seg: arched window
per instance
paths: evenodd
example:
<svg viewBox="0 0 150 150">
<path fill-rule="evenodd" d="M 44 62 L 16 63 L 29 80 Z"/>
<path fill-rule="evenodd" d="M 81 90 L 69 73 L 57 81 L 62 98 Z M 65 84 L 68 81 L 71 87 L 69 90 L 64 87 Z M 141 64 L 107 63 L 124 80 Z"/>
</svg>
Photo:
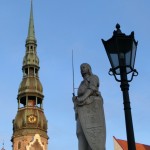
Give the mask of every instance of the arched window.
<svg viewBox="0 0 150 150">
<path fill-rule="evenodd" d="M 21 148 L 21 142 L 18 142 L 18 150 L 22 149 Z"/>
</svg>

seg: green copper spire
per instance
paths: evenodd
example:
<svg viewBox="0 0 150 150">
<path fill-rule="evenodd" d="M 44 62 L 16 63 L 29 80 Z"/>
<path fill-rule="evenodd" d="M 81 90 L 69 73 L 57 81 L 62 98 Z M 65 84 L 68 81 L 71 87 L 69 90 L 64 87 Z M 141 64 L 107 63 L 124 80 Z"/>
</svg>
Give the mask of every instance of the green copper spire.
<svg viewBox="0 0 150 150">
<path fill-rule="evenodd" d="M 26 51 L 23 60 L 22 72 L 23 74 L 22 80 L 19 87 L 18 92 L 17 98 L 18 106 L 18 110 L 15 118 L 13 121 L 13 133 L 11 141 L 12 141 L 13 145 L 12 144 L 13 150 L 33 149 L 40 150 L 47 150 L 48 144 L 47 125 L 47 121 L 44 113 L 43 104 L 43 98 L 44 98 L 42 85 L 40 81 L 39 74 L 39 59 L 37 53 L 37 42 L 35 36 L 34 30 L 33 11 L 32 0 L 31 1 L 31 5 L 30 16 L 28 33 L 25 45 Z"/>
<path fill-rule="evenodd" d="M 30 17 L 29 23 L 28 34 L 27 40 L 36 40 L 35 37 L 34 25 L 33 12 L 32 0 L 31 0 L 31 4 Z"/>
</svg>

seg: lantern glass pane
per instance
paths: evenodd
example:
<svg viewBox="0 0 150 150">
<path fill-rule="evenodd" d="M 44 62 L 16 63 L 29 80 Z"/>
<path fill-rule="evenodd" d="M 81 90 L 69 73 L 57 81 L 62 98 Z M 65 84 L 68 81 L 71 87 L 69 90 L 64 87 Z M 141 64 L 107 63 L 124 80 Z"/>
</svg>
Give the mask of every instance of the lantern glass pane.
<svg viewBox="0 0 150 150">
<path fill-rule="evenodd" d="M 125 61 L 127 66 L 130 66 L 131 64 L 131 51 L 128 51 L 125 55 Z"/>
<path fill-rule="evenodd" d="M 116 74 L 120 74 L 119 62 L 118 53 L 115 54 L 111 53 L 110 56 L 110 61 L 111 65 L 114 70 Z"/>
<path fill-rule="evenodd" d="M 131 72 L 131 67 L 130 69 L 131 64 L 132 54 L 131 55 L 132 50 L 130 50 L 124 55 L 126 55 L 125 58 L 126 68 L 126 72 L 129 73 Z"/>
<path fill-rule="evenodd" d="M 131 62 L 131 66 L 134 70 L 135 59 L 136 55 L 136 49 L 137 47 L 135 42 L 133 40 L 132 51 L 132 55 Z"/>
<path fill-rule="evenodd" d="M 116 54 L 111 53 L 110 56 L 111 60 L 111 64 L 113 68 L 115 68 L 119 66 L 119 64 L 118 55 Z"/>
</svg>

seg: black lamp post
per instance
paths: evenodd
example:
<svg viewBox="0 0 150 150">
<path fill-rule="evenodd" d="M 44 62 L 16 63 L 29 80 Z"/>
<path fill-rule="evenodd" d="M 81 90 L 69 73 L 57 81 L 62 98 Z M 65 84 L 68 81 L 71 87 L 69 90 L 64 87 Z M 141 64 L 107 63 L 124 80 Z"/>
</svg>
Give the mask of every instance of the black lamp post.
<svg viewBox="0 0 150 150">
<path fill-rule="evenodd" d="M 134 68 L 135 59 L 136 55 L 136 51 L 138 42 L 135 41 L 134 36 L 134 32 L 130 32 L 132 33 L 129 35 L 125 35 L 125 34 L 121 32 L 119 23 L 118 25 L 117 23 L 116 28 L 117 30 L 113 32 L 113 36 L 109 40 L 105 41 L 102 39 L 103 44 L 105 48 L 107 54 L 112 68 L 109 70 L 109 74 L 114 76 L 116 80 L 116 81 L 121 82 L 121 85 L 120 85 L 123 95 L 123 100 L 125 116 L 126 129 L 128 145 L 128 150 L 136 150 L 133 127 L 131 110 L 129 96 L 128 89 L 129 91 L 129 86 L 128 82 L 132 81 L 133 77 L 138 75 L 138 73 Z M 129 80 L 127 74 L 131 74 L 130 78 Z M 120 76 L 119 80 L 118 77 L 118 76 Z"/>
</svg>

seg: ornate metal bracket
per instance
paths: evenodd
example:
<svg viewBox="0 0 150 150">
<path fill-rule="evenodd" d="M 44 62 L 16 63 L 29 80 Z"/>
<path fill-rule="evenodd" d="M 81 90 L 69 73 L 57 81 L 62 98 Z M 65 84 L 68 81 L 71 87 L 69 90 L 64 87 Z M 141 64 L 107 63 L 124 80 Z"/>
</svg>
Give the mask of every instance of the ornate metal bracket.
<svg viewBox="0 0 150 150">
<path fill-rule="evenodd" d="M 117 75 L 116 75 L 114 70 L 111 68 L 110 69 L 108 73 L 110 76 L 114 76 L 116 81 L 121 82 L 121 80 L 117 78 Z M 131 78 L 128 80 L 126 81 L 131 82 L 132 81 L 134 76 L 138 76 L 138 72 L 135 68 L 134 70 L 133 68 Z"/>
</svg>

